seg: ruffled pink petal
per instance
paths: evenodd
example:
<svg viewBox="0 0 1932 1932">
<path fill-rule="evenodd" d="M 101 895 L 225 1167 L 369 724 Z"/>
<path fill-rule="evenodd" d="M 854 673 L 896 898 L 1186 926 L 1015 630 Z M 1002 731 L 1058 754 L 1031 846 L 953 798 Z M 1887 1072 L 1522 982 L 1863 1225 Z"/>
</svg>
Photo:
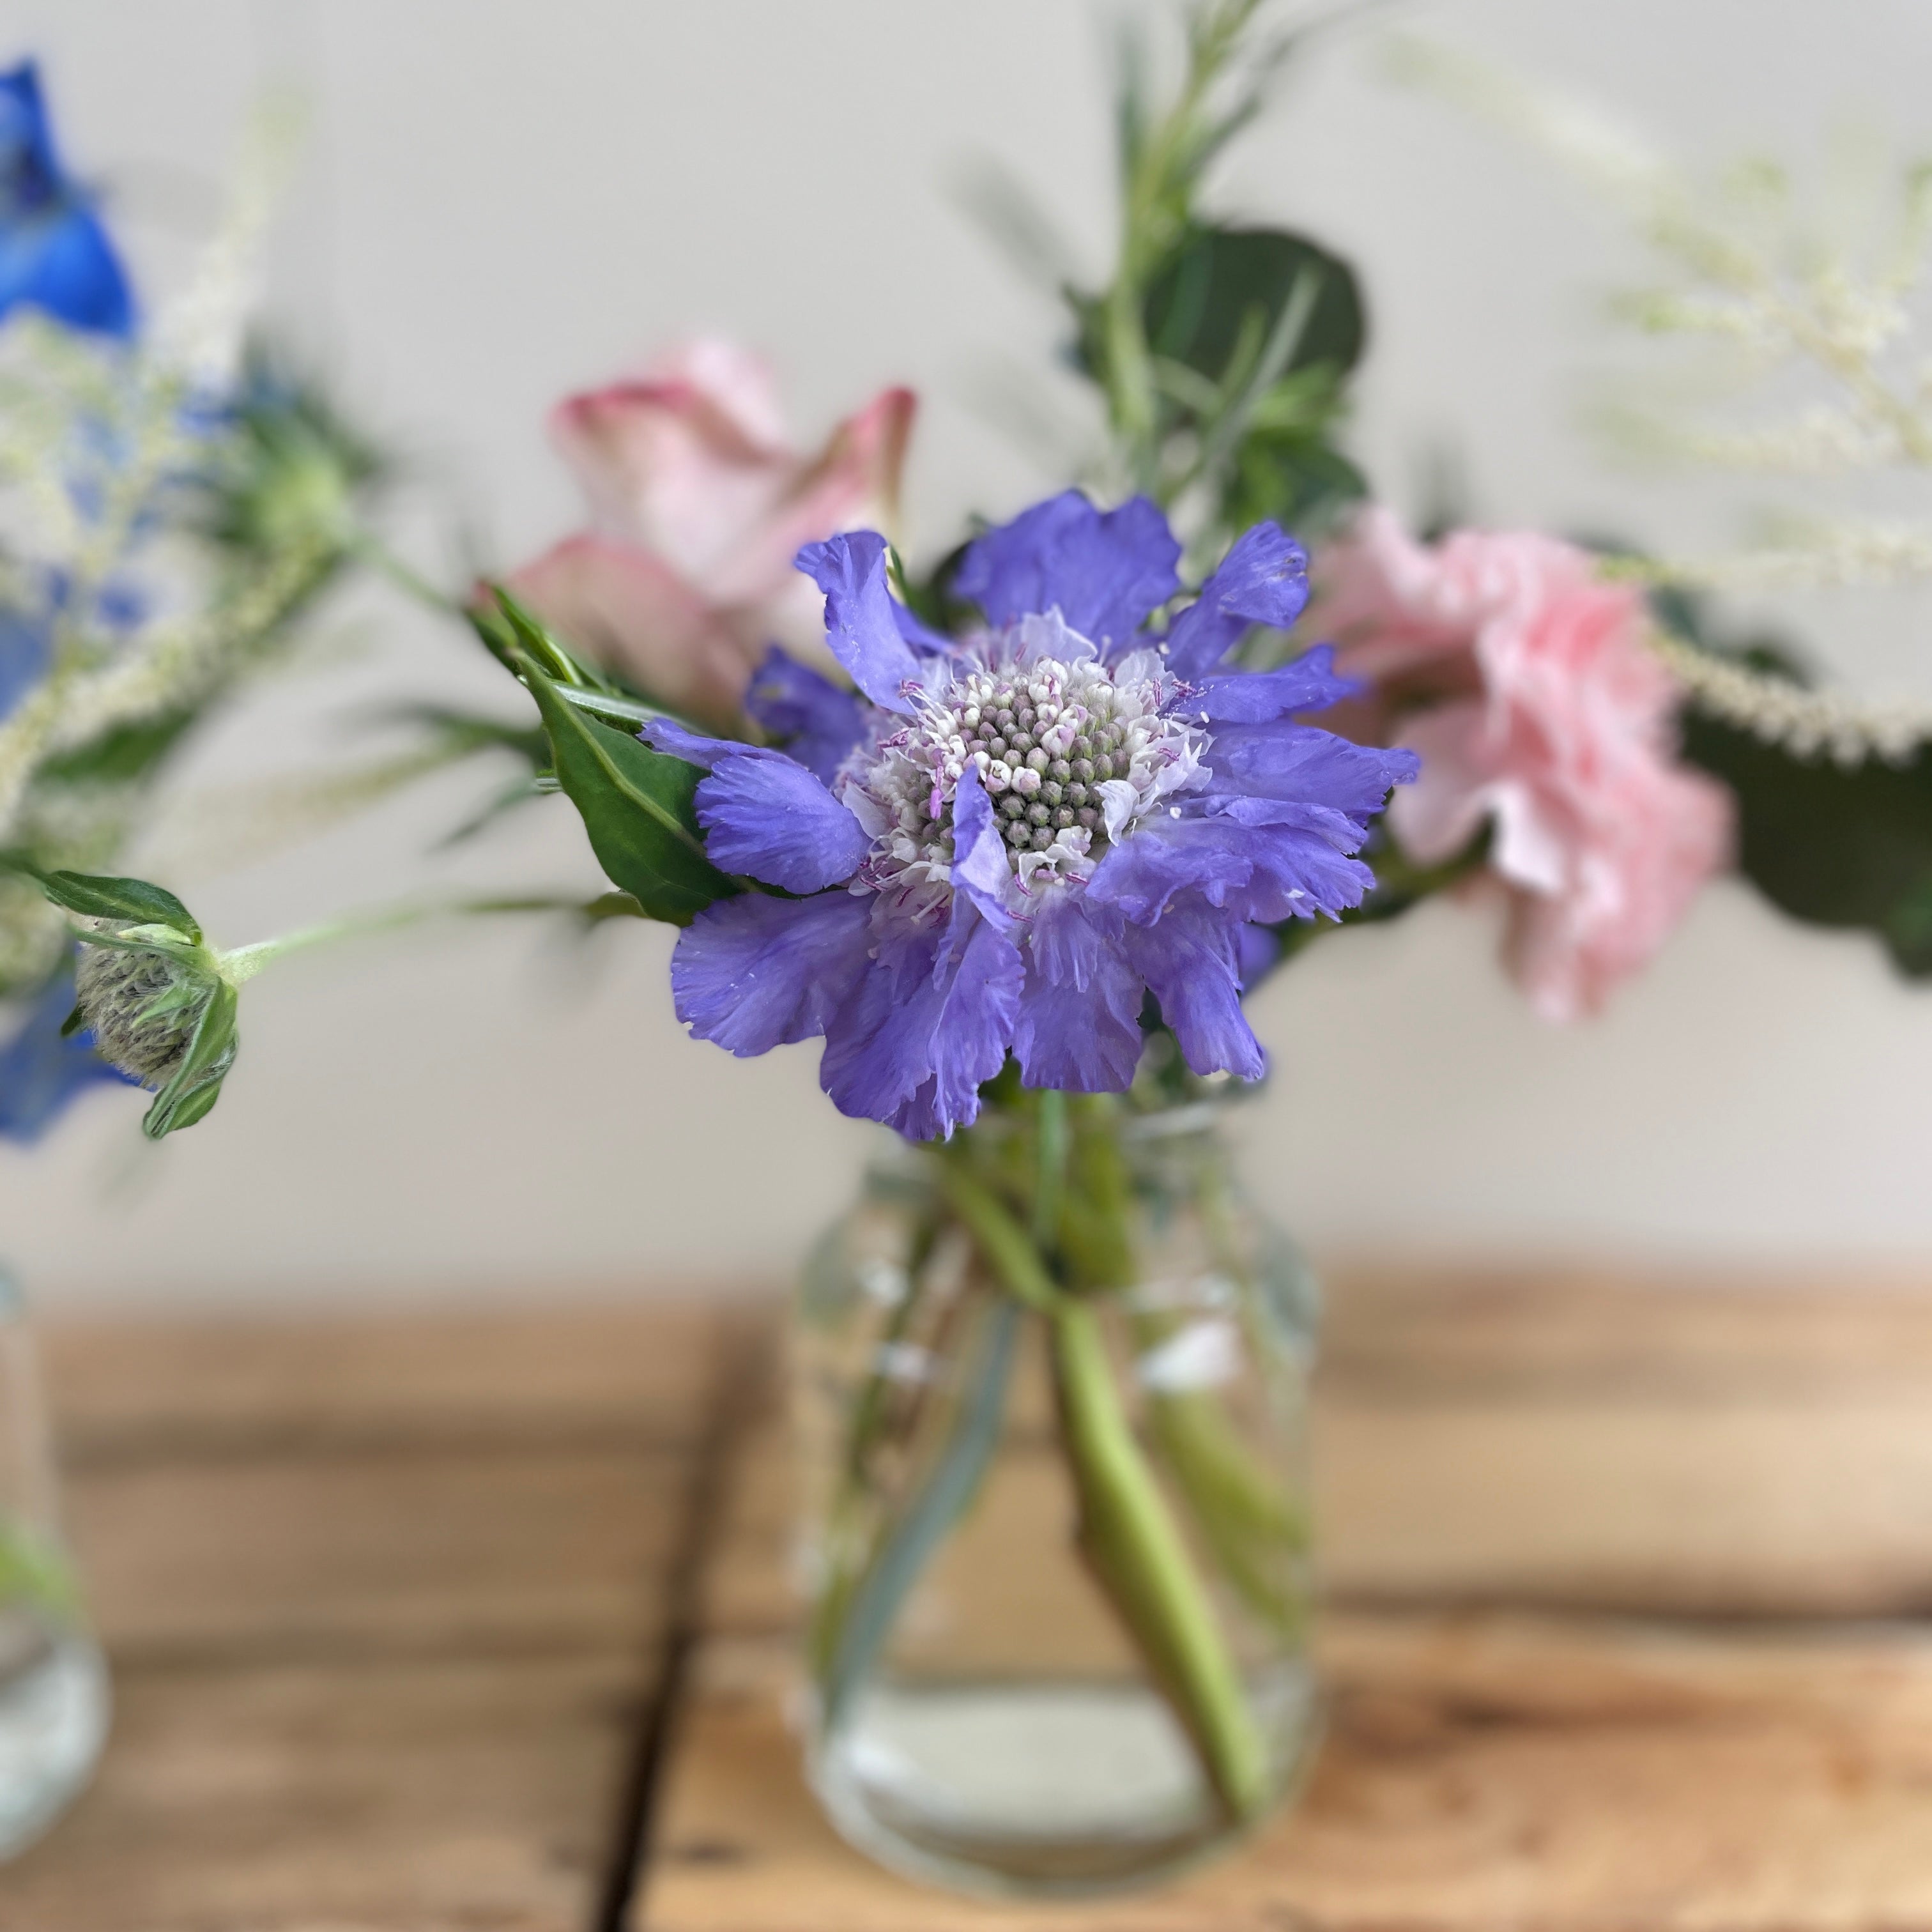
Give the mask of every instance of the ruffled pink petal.
<svg viewBox="0 0 1932 1932">
<path fill-rule="evenodd" d="M 1384 510 L 1367 511 L 1323 561 L 1321 620 L 1343 643 L 1338 668 L 1375 681 L 1373 700 L 1358 708 L 1369 728 L 1396 737 L 1423 756 L 1420 781 L 1395 795 L 1388 823 L 1403 851 L 1424 863 L 1449 859 L 1485 821 L 1492 827 L 1486 878 L 1510 905 L 1506 957 L 1539 1012 L 1565 1019 L 1596 1009 L 1613 986 L 1646 964 L 1730 851 L 1732 803 L 1724 789 L 1675 761 L 1672 680 L 1644 640 L 1645 608 L 1634 587 L 1604 583 L 1586 553 L 1536 532 L 1460 532 L 1432 548 L 1414 542 Z"/>
<path fill-rule="evenodd" d="M 884 391 L 836 428 L 817 457 L 796 468 L 766 510 L 764 523 L 720 571 L 715 585 L 721 601 L 748 604 L 783 596 L 796 575 L 792 561 L 801 544 L 856 528 L 892 528 L 897 522 L 902 470 L 918 401 L 912 390 L 897 386 Z"/>
<path fill-rule="evenodd" d="M 644 373 L 647 380 L 685 386 L 701 394 L 734 422 L 747 440 L 775 454 L 790 454 L 790 443 L 775 374 L 765 359 L 728 338 L 704 336 L 674 346 L 655 358 Z"/>
<path fill-rule="evenodd" d="M 1514 894 L 1505 942 L 1505 959 L 1535 1008 L 1544 1018 L 1568 1022 L 1599 1011 L 1617 986 L 1648 966 L 1682 920 L 1705 885 L 1732 860 L 1735 832 L 1734 802 L 1725 788 L 1702 775 L 1678 770 L 1659 772 L 1642 794 L 1624 798 L 1618 837 L 1605 834 L 1580 854 L 1574 878 L 1562 895 Z"/>
<path fill-rule="evenodd" d="M 574 646 L 658 701 L 698 721 L 727 729 L 735 724 L 760 646 L 748 643 L 727 615 L 713 608 L 660 561 L 644 552 L 592 535 L 568 538 L 512 574 L 509 586 Z"/>
<path fill-rule="evenodd" d="M 1421 758 L 1421 770 L 1414 782 L 1395 789 L 1385 815 L 1390 831 L 1405 855 L 1422 866 L 1442 864 L 1465 848 L 1478 829 L 1486 812 L 1486 788 L 1490 776 L 1477 757 L 1483 722 L 1482 706 L 1476 703 L 1444 706 L 1415 717 L 1402 733 L 1401 742 Z"/>
<path fill-rule="evenodd" d="M 658 555 L 689 582 L 703 587 L 733 567 L 746 547 L 760 548 L 760 533 L 784 496 L 796 462 L 788 451 L 753 437 L 730 409 L 689 380 L 650 379 L 622 382 L 567 398 L 551 413 L 550 436 L 584 489 L 597 532 Z"/>
</svg>

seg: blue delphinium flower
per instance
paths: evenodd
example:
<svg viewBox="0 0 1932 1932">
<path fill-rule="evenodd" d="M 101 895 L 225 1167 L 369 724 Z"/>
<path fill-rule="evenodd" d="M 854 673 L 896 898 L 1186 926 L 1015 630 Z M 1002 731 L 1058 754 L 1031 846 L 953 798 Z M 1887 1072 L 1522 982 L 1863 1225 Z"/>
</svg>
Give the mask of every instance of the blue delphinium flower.
<svg viewBox="0 0 1932 1932">
<path fill-rule="evenodd" d="M 86 1034 L 62 1037 L 61 1028 L 75 1004 L 74 979 L 70 967 L 58 975 L 33 1002 L 17 1032 L 0 1048 L 0 1137 L 24 1143 L 37 1142 L 78 1094 L 101 1081 L 128 1084 L 128 1078 L 99 1057 Z"/>
<path fill-rule="evenodd" d="M 795 752 L 704 737 L 668 720 L 645 728 L 654 747 L 706 769 L 694 803 L 714 862 L 790 896 L 748 892 L 707 908 L 679 939 L 672 968 L 676 1010 L 694 1033 L 744 1057 L 823 1034 L 822 1084 L 840 1109 L 931 1138 L 975 1118 L 980 1088 L 1014 1054 L 1028 1086 L 1087 1092 L 1124 1090 L 1141 1055 L 1144 997 L 1150 992 L 1191 1068 L 1258 1077 L 1264 1060 L 1240 1005 L 1244 975 L 1260 963 L 1250 928 L 1355 907 L 1374 879 L 1356 854 L 1392 786 L 1416 775 L 1412 754 L 1357 745 L 1296 720 L 1351 692 L 1321 648 L 1264 674 L 1220 668 L 1251 626 L 1290 626 L 1308 597 L 1305 554 L 1272 524 L 1251 529 L 1161 634 L 1144 627 L 1178 593 L 1180 548 L 1157 508 L 1139 498 L 1106 514 L 1070 490 L 979 538 L 963 558 L 953 589 L 982 610 L 986 626 L 956 640 L 932 633 L 890 594 L 885 540 L 865 532 L 806 546 L 798 562 L 826 593 L 828 642 L 866 701 L 776 654 L 753 684 L 752 713 Z"/>
<path fill-rule="evenodd" d="M 134 308 L 126 276 L 114 248 L 85 194 L 61 169 L 43 100 L 36 64 L 30 60 L 0 76 L 0 316 L 20 304 L 31 304 L 74 327 L 125 338 L 134 329 Z"/>
</svg>

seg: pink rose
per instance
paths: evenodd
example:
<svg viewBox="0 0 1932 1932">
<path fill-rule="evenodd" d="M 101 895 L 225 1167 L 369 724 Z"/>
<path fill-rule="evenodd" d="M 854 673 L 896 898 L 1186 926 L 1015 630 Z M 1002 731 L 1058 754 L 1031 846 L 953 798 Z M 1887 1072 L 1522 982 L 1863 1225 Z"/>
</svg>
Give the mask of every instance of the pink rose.
<svg viewBox="0 0 1932 1932">
<path fill-rule="evenodd" d="M 916 402 L 910 390 L 890 388 L 838 426 L 816 455 L 801 456 L 789 446 L 771 373 L 761 361 L 730 343 L 706 338 L 670 354 L 639 376 L 565 399 L 552 413 L 551 436 L 584 488 L 590 525 L 514 573 L 510 586 L 574 644 L 662 701 L 713 724 L 734 721 L 751 672 L 770 641 L 822 647 L 822 601 L 791 562 L 800 544 L 855 527 L 889 525 L 895 518 L 901 466 Z"/>
<path fill-rule="evenodd" d="M 1450 860 L 1486 821 L 1492 831 L 1488 873 L 1508 902 L 1506 957 L 1538 1011 L 1562 1020 L 1597 1009 L 1616 983 L 1646 964 L 1732 850 L 1732 803 L 1723 787 L 1675 761 L 1672 726 L 1676 685 L 1642 638 L 1646 615 L 1636 589 L 1603 582 L 1587 553 L 1538 533 L 1457 532 L 1433 548 L 1414 542 L 1386 509 L 1370 508 L 1322 560 L 1318 623 L 1341 646 L 1337 668 L 1372 682 L 1374 696 L 1358 722 L 1366 735 L 1394 736 L 1423 758 L 1420 781 L 1397 790 L 1388 814 L 1390 832 L 1406 856 L 1426 866 Z"/>
</svg>

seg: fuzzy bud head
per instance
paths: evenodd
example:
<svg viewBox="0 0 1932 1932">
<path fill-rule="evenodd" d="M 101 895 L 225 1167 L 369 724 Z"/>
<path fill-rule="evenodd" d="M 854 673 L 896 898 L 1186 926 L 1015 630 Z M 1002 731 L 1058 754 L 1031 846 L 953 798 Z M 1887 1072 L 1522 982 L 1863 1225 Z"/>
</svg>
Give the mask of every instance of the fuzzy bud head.
<svg viewBox="0 0 1932 1932">
<path fill-rule="evenodd" d="M 210 962 L 183 950 L 83 943 L 75 970 L 76 1003 L 104 1059 L 152 1091 L 164 1086 L 182 1064 L 218 982 Z M 117 932 L 125 927 L 105 921 L 96 922 L 101 929 Z"/>
</svg>

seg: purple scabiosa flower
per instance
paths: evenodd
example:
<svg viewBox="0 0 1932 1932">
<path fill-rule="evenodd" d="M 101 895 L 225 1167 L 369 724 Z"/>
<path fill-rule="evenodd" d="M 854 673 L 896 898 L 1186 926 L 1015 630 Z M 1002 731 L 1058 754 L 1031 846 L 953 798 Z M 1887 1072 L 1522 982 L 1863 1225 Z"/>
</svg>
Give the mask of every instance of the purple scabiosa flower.
<svg viewBox="0 0 1932 1932">
<path fill-rule="evenodd" d="M 724 868 L 790 895 L 742 894 L 704 910 L 680 938 L 672 967 L 676 1010 L 694 1033 L 743 1056 L 822 1034 L 822 1084 L 840 1109 L 928 1139 L 974 1119 L 980 1088 L 1014 1054 L 1028 1085 L 1084 1092 L 1124 1090 L 1140 1058 L 1143 1001 L 1150 992 L 1192 1069 L 1258 1076 L 1264 1055 L 1240 1009 L 1241 988 L 1267 949 L 1255 928 L 1354 907 L 1374 880 L 1356 854 L 1393 785 L 1415 776 L 1412 754 L 1357 745 L 1298 721 L 1354 688 L 1334 674 L 1325 647 L 1261 674 L 1221 668 L 1250 627 L 1292 626 L 1308 597 L 1305 554 L 1271 524 L 1252 529 L 1164 630 L 1148 625 L 1180 593 L 1179 548 L 1157 508 L 1141 498 L 1106 513 L 1070 490 L 979 538 L 964 558 L 953 587 L 983 611 L 985 625 L 955 640 L 926 631 L 890 594 L 885 540 L 864 532 L 806 545 L 797 561 L 825 593 L 828 643 L 859 688 L 856 699 L 805 668 L 772 658 L 753 684 L 753 713 L 790 751 L 706 738 L 665 720 L 644 731 L 656 748 L 706 768 L 694 802 L 712 859 Z"/>
</svg>

